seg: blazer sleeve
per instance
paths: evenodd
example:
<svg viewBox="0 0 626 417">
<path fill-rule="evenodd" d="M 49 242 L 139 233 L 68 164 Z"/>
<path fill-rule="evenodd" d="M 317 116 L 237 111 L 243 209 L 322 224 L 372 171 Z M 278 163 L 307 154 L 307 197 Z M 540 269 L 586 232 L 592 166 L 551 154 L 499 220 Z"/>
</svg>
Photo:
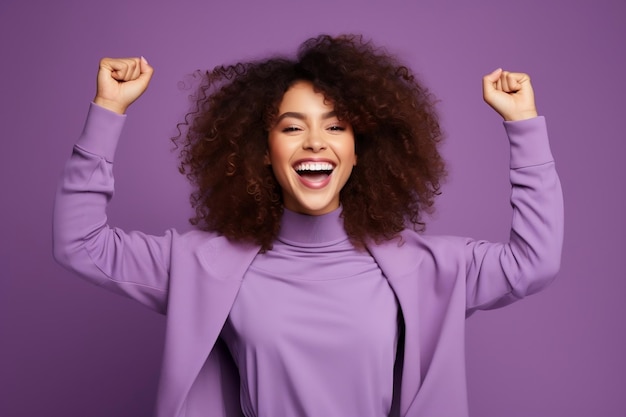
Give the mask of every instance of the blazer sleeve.
<svg viewBox="0 0 626 417">
<path fill-rule="evenodd" d="M 482 241 L 468 240 L 466 245 L 467 275 L 466 307 L 468 315 L 478 309 L 498 308 L 544 288 L 554 279 L 560 267 L 564 228 L 564 215 L 562 190 L 549 145 L 545 119 L 539 117 L 528 120 L 504 123 L 511 144 L 510 179 L 512 186 L 511 203 L 513 211 L 509 243 L 490 243 Z"/>
<path fill-rule="evenodd" d="M 53 251 L 55 259 L 64 266 L 98 285 L 132 298 L 161 313 L 166 312 L 170 260 L 173 232 L 169 231 L 163 236 L 152 236 L 137 232 L 128 233 L 107 224 L 106 208 L 113 195 L 114 183 L 112 168 L 115 149 L 126 117 L 109 111 L 92 103 L 90 108 L 85 126 L 66 165 L 56 195 L 53 218 Z"/>
</svg>

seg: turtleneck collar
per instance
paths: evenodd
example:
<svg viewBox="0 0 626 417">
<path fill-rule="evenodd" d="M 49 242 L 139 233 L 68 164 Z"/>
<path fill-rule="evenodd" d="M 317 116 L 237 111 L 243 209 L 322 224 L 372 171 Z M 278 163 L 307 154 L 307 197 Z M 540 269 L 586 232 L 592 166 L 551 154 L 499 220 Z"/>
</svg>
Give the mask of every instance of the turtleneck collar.
<svg viewBox="0 0 626 417">
<path fill-rule="evenodd" d="M 305 245 L 324 245 L 336 243 L 340 241 L 348 239 L 343 224 L 343 220 L 341 216 L 342 210 L 340 206 L 339 208 L 327 214 L 315 216 L 298 213 L 285 209 L 282 216 L 281 227 L 277 239 L 286 243 Z"/>
</svg>

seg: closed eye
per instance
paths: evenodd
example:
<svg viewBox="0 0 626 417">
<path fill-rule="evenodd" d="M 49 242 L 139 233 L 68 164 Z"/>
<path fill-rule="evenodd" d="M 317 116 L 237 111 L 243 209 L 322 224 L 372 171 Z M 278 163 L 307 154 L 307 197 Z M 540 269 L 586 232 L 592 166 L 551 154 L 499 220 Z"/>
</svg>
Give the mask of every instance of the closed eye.
<svg viewBox="0 0 626 417">
<path fill-rule="evenodd" d="M 296 126 L 288 126 L 282 129 L 283 134 L 284 133 L 295 132 L 302 130 L 298 127 Z"/>
</svg>

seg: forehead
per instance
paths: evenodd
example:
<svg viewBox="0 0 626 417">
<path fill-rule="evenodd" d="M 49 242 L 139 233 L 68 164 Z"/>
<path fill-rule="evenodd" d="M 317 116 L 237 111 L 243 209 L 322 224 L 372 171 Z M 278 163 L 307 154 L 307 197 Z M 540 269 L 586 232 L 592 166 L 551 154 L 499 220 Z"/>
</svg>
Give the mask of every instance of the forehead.
<svg viewBox="0 0 626 417">
<path fill-rule="evenodd" d="M 304 112 L 308 110 L 310 112 L 326 112 L 334 109 L 334 105 L 331 101 L 326 99 L 324 95 L 320 92 L 316 92 L 312 83 L 307 81 L 297 81 L 285 92 L 279 105 L 279 114 L 288 111 L 299 111 Z"/>
</svg>

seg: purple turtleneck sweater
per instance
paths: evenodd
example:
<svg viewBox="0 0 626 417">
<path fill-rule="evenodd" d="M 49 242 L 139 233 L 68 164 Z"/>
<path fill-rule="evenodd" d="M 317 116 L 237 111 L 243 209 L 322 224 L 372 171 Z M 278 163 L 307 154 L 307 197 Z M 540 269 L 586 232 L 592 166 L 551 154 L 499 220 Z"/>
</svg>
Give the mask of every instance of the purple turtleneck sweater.
<svg viewBox="0 0 626 417">
<path fill-rule="evenodd" d="M 398 331 L 398 311 L 395 296 L 377 264 L 367 251 L 359 251 L 348 241 L 339 209 L 322 216 L 308 216 L 286 210 L 283 216 L 281 230 L 272 250 L 256 256 L 246 274 L 222 334 L 239 369 L 241 384 L 240 394 L 242 410 L 246 416 L 310 416 L 381 417 L 389 415 L 393 391 L 393 373 Z"/>
</svg>

